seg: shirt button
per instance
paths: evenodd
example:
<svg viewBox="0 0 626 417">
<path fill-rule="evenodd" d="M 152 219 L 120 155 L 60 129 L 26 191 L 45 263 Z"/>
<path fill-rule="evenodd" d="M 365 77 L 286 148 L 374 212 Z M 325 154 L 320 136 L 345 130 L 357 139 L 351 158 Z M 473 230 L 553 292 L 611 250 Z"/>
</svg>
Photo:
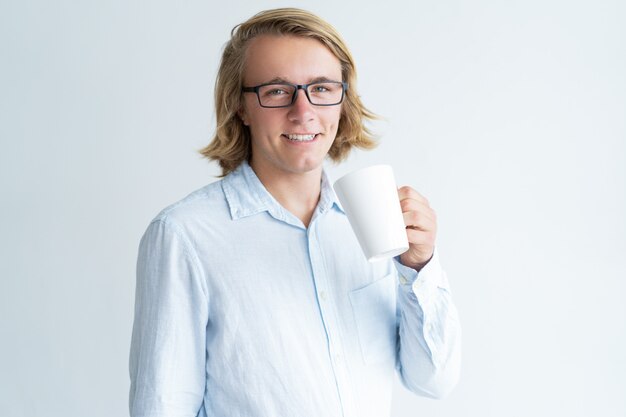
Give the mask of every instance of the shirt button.
<svg viewBox="0 0 626 417">
<path fill-rule="evenodd" d="M 327 297 L 326 298 L 326 294 L 325 291 L 320 291 L 319 295 L 321 299 L 321 300 L 325 301 Z"/>
<path fill-rule="evenodd" d="M 408 281 L 404 275 L 402 275 L 401 274 L 400 279 L 401 284 L 407 284 L 408 282 Z"/>
<path fill-rule="evenodd" d="M 415 280 L 412 285 L 413 289 L 413 290 L 417 290 L 422 286 L 423 282 L 423 281 L 419 280 Z"/>
</svg>

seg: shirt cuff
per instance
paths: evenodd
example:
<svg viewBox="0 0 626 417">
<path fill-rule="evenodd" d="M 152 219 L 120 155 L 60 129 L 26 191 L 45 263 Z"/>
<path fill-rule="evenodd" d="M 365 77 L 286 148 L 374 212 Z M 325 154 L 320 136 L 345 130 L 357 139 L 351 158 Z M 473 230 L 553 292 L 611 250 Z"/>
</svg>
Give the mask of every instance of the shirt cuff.
<svg viewBox="0 0 626 417">
<path fill-rule="evenodd" d="M 400 261 L 400 255 L 393 258 L 399 277 L 400 287 L 406 291 L 412 291 L 418 299 L 423 299 L 427 294 L 440 288 L 450 291 L 449 284 L 445 273 L 440 265 L 438 251 L 435 246 L 433 255 L 431 259 L 419 272 L 412 268 L 403 265 Z"/>
</svg>

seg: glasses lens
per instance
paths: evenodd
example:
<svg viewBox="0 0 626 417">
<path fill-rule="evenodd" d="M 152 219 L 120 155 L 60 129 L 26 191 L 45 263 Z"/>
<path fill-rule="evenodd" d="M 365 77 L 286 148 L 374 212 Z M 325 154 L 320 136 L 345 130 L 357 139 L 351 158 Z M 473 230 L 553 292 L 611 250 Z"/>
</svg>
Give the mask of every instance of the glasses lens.
<svg viewBox="0 0 626 417">
<path fill-rule="evenodd" d="M 319 105 L 331 105 L 338 104 L 341 102 L 343 94 L 343 87 L 341 83 L 337 82 L 321 82 L 319 83 L 313 84 L 308 87 L 308 94 L 312 103 Z"/>
<path fill-rule="evenodd" d="M 261 103 L 261 105 L 269 107 L 275 107 L 286 106 L 290 104 L 295 90 L 294 86 L 283 84 L 271 84 L 260 87 L 258 92 Z"/>
</svg>

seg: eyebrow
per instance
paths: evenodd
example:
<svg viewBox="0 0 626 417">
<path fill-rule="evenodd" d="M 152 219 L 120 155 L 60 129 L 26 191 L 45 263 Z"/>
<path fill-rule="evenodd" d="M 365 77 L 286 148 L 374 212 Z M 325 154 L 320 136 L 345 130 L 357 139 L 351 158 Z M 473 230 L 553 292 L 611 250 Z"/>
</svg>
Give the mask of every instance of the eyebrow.
<svg viewBox="0 0 626 417">
<path fill-rule="evenodd" d="M 295 84 L 296 84 L 284 78 L 280 77 L 276 77 L 262 84 L 284 83 Z M 337 82 L 337 80 L 334 80 L 328 77 L 322 76 L 310 80 L 307 84 L 322 82 L 328 82 L 330 81 Z"/>
</svg>

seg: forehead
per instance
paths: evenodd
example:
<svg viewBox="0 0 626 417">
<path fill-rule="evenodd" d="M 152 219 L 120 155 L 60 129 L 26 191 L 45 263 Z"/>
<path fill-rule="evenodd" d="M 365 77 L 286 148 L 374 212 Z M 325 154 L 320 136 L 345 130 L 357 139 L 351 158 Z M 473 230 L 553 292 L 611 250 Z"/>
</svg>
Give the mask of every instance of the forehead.
<svg viewBox="0 0 626 417">
<path fill-rule="evenodd" d="M 294 83 L 301 84 L 320 77 L 341 81 L 341 65 L 339 59 L 324 45 L 316 39 L 293 36 L 269 35 L 262 35 L 251 39 L 246 49 L 244 71 L 244 85 L 251 85 L 260 84 L 278 78 Z"/>
</svg>

